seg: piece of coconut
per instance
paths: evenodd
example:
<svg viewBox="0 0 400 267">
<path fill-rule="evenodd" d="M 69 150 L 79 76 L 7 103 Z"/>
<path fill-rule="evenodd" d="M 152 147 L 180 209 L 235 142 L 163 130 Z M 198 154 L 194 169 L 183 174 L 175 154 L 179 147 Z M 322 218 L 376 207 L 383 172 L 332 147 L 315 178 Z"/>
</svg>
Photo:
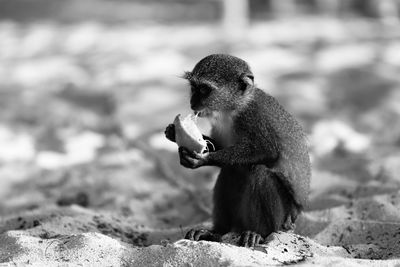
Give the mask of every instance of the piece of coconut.
<svg viewBox="0 0 400 267">
<path fill-rule="evenodd" d="M 203 153 L 207 150 L 207 145 L 206 140 L 204 140 L 202 135 L 200 131 L 196 125 L 194 120 L 195 116 L 190 114 L 182 119 L 179 113 L 174 120 L 175 130 L 175 136 L 176 142 L 179 147 L 184 147 L 191 151 L 195 151 L 199 153 Z"/>
</svg>

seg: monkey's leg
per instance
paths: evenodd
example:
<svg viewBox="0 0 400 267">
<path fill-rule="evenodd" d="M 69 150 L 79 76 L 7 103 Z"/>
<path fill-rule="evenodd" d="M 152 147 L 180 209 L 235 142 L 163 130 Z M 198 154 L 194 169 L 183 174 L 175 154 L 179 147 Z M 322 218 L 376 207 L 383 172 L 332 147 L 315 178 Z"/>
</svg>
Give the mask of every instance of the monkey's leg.
<svg viewBox="0 0 400 267">
<path fill-rule="evenodd" d="M 238 203 L 234 199 L 237 189 L 241 185 L 236 185 L 235 182 L 232 182 L 232 176 L 235 171 L 229 168 L 226 168 L 221 170 L 214 188 L 214 192 L 213 225 L 213 230 L 203 229 L 193 229 L 188 232 L 184 238 L 197 241 L 199 240 L 203 240 L 220 242 L 223 234 L 227 233 L 231 230 L 232 210 L 238 206 L 234 203 Z"/>
<path fill-rule="evenodd" d="M 264 166 L 258 165 L 251 170 L 246 178 L 248 182 L 244 192 L 239 211 L 240 220 L 242 224 L 234 225 L 235 229 L 242 233 L 239 243 L 240 246 L 252 247 L 263 241 L 262 237 L 265 238 L 274 232 L 281 230 L 287 218 L 291 213 L 291 209 L 292 205 L 290 195 L 279 179 L 277 175 Z"/>
<path fill-rule="evenodd" d="M 214 188 L 213 203 L 214 203 L 213 212 L 213 229 L 217 234 L 223 235 L 233 230 L 233 226 L 238 220 L 237 214 L 246 182 L 245 177 L 247 171 L 243 171 L 241 167 L 227 167 L 222 168 L 219 175 Z"/>
</svg>

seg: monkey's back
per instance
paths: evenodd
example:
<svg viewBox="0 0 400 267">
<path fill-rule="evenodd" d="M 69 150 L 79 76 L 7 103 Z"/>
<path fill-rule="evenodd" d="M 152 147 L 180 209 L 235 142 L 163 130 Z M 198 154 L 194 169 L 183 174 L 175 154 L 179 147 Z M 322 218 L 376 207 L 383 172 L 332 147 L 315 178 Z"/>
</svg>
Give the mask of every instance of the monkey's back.
<svg viewBox="0 0 400 267">
<path fill-rule="evenodd" d="M 303 207 L 307 204 L 310 184 L 311 171 L 311 167 L 306 136 L 302 128 L 292 115 L 287 112 L 277 101 L 276 99 L 259 89 L 256 88 L 252 99 L 238 116 L 242 117 L 237 120 L 239 124 L 234 126 L 239 136 L 247 135 L 250 140 L 255 140 L 255 142 L 261 142 L 258 140 L 263 140 L 269 144 L 277 151 L 278 155 L 277 161 L 267 168 L 275 172 L 294 199 L 297 205 Z"/>
</svg>

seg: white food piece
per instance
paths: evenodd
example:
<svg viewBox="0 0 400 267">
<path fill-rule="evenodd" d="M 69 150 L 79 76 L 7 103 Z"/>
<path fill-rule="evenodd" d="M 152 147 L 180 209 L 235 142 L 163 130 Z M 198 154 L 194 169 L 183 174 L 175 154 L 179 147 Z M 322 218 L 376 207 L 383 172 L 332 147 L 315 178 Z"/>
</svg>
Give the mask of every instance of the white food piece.
<svg viewBox="0 0 400 267">
<path fill-rule="evenodd" d="M 199 153 L 203 153 L 207 150 L 207 145 L 206 140 L 203 139 L 202 134 L 196 125 L 194 120 L 195 116 L 190 114 L 186 116 L 186 117 L 182 119 L 179 113 L 174 120 L 175 130 L 175 135 L 176 142 L 179 147 L 184 147 L 191 151 L 195 151 Z"/>
</svg>

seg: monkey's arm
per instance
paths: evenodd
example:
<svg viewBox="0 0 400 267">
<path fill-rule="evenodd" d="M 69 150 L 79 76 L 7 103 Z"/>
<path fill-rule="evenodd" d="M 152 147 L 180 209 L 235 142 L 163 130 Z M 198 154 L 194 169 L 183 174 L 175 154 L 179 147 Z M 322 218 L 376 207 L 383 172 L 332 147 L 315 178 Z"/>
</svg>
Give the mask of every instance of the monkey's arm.
<svg viewBox="0 0 400 267">
<path fill-rule="evenodd" d="M 213 152 L 209 153 L 207 158 L 206 165 L 220 166 L 227 165 L 245 165 L 264 164 L 268 166 L 271 166 L 278 160 L 279 154 L 278 148 L 272 144 L 264 144 L 255 144 L 252 140 L 245 139 L 240 142 L 226 148 Z"/>
<path fill-rule="evenodd" d="M 279 155 L 278 147 L 272 142 L 268 140 L 262 143 L 257 144 L 248 139 L 243 139 L 243 140 L 229 147 L 217 151 L 202 154 L 189 151 L 185 148 L 180 147 L 179 151 L 181 164 L 186 167 L 191 168 L 195 168 L 208 165 L 211 166 L 238 165 L 243 165 L 264 164 L 268 166 L 273 166 L 278 159 Z"/>
</svg>

